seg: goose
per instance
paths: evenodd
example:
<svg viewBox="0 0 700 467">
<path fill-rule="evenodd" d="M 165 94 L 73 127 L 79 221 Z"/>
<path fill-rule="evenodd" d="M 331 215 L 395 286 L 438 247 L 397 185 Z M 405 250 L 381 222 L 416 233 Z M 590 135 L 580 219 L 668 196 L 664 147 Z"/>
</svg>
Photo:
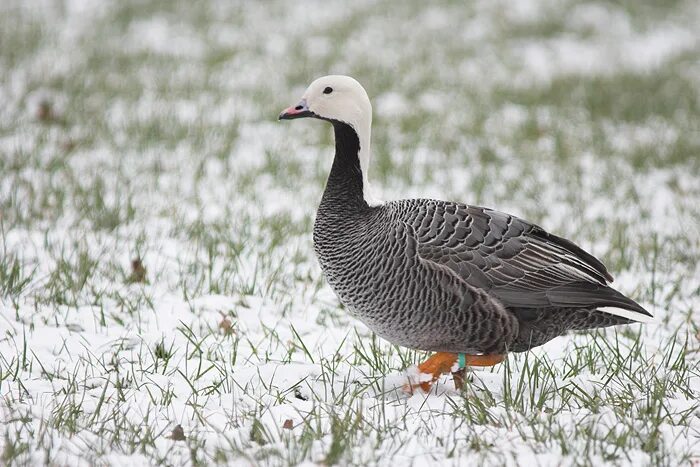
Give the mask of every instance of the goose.
<svg viewBox="0 0 700 467">
<path fill-rule="evenodd" d="M 335 154 L 313 227 L 313 246 L 326 280 L 350 315 L 364 323 L 376 334 L 394 344 L 434 354 L 418 366 L 420 381 L 409 388 L 428 392 L 441 375 L 452 373 L 458 390 L 466 367 L 491 366 L 501 363 L 509 352 L 524 352 L 574 330 L 579 331 L 651 320 L 652 313 L 608 285 L 613 279 L 603 263 L 571 241 L 548 232 L 536 224 L 496 210 L 461 203 L 429 199 L 406 199 L 382 202 L 372 195 L 368 178 L 372 116 L 372 107 L 367 93 L 359 82 L 348 76 L 332 75 L 318 78 L 309 85 L 298 104 L 281 111 L 279 120 L 310 118 L 328 121 L 334 130 Z"/>
</svg>

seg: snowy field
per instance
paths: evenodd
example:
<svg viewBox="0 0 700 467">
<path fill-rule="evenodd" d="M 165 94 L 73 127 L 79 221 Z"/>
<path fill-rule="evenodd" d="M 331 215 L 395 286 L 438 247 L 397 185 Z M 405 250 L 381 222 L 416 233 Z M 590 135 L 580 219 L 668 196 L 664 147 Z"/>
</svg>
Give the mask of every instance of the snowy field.
<svg viewBox="0 0 700 467">
<path fill-rule="evenodd" d="M 395 2 L 312 2 L 4 0 L 0 4 L 0 465 L 206 465 L 387 464 L 404 465 L 700 465 L 700 3 L 694 0 L 589 2 L 551 1 Z M 604 260 L 616 279 L 615 286 L 655 313 L 657 322 L 564 337 L 491 369 L 473 371 L 464 392 L 456 392 L 446 377 L 431 394 L 403 395 L 396 387 L 426 354 L 392 346 L 346 315 L 325 283 L 312 250 L 311 227 L 333 154 L 331 130 L 320 122 L 276 122 L 280 109 L 295 103 L 311 79 L 333 72 L 353 75 L 364 84 L 374 102 L 373 159 L 370 175 L 384 200 L 413 196 L 445 198 L 489 206 L 524 217 L 576 242 Z"/>
</svg>

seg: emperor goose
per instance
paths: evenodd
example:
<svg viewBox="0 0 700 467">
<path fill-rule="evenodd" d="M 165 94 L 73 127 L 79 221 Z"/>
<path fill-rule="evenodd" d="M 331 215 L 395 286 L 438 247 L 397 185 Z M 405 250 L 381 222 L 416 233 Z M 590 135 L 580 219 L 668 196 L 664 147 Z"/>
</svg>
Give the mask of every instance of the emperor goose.
<svg viewBox="0 0 700 467">
<path fill-rule="evenodd" d="M 491 366 L 503 361 L 507 352 L 525 352 L 571 330 L 583 330 L 648 320 L 652 315 L 635 302 L 607 285 L 613 279 L 600 261 L 570 241 L 549 233 L 535 224 L 498 211 L 460 203 L 428 199 L 416 199 L 381 202 L 371 196 L 368 180 L 372 107 L 365 89 L 352 77 L 333 75 L 319 78 L 310 85 L 297 105 L 285 109 L 278 118 L 287 120 L 310 117 L 330 122 L 335 132 L 335 156 L 313 228 L 314 247 L 326 279 L 350 314 L 388 341 L 409 348 L 438 352 L 418 367 L 421 372 L 430 375 L 420 386 L 427 391 L 439 375 L 453 371 L 456 385 L 461 381 L 461 370 L 468 366 Z"/>
</svg>

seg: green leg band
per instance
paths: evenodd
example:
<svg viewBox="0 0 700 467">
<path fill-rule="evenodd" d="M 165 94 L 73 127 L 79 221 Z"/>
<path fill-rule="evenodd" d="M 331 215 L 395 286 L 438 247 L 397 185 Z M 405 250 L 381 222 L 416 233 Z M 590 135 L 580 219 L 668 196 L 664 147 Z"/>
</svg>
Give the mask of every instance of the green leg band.
<svg viewBox="0 0 700 467">
<path fill-rule="evenodd" d="M 458 356 L 458 363 L 459 369 L 462 369 L 466 367 L 466 355 L 462 353 L 459 353 Z"/>
</svg>

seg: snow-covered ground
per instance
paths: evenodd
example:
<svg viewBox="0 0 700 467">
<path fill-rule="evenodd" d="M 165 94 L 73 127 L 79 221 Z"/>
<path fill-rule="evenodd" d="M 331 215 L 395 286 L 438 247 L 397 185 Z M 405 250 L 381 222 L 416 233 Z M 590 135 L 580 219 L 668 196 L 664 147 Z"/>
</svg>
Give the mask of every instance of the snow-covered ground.
<svg viewBox="0 0 700 467">
<path fill-rule="evenodd" d="M 532 1 L 420 2 L 304 2 L 9 0 L 0 4 L 0 464 L 109 465 L 167 464 L 292 465 L 303 463 L 446 465 L 697 465 L 700 461 L 700 24 L 700 3 Z M 616 286 L 657 314 L 656 323 L 564 337 L 492 369 L 472 371 L 466 391 L 456 392 L 446 377 L 431 394 L 406 396 L 396 389 L 425 354 L 391 346 L 345 314 L 323 279 L 311 248 L 311 224 L 332 157 L 331 132 L 323 122 L 276 122 L 278 111 L 296 101 L 312 78 L 329 73 L 351 74 L 364 83 L 375 105 L 371 178 L 384 199 L 424 195 L 485 205 L 520 215 L 573 240 L 603 259 L 617 279 Z"/>
</svg>

